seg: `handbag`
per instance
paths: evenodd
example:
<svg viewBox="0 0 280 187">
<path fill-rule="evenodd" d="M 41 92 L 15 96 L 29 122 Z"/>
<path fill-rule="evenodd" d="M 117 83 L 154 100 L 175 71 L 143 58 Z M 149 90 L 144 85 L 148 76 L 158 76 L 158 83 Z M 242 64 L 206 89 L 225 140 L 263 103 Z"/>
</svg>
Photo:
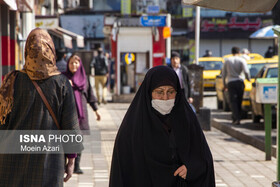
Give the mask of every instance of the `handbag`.
<svg viewBox="0 0 280 187">
<path fill-rule="evenodd" d="M 53 119 L 58 129 L 60 130 L 60 127 L 55 115 L 45 96 L 43 93 L 43 92 L 39 86 L 35 81 L 31 80 L 33 84 L 38 92 L 47 108 Z"/>
</svg>

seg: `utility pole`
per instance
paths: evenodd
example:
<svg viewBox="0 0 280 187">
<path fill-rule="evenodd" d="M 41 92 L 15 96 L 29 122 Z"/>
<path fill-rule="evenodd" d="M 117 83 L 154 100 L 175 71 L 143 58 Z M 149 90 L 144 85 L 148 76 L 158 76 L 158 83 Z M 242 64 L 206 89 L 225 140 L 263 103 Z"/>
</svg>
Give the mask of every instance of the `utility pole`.
<svg viewBox="0 0 280 187">
<path fill-rule="evenodd" d="M 200 7 L 198 6 L 196 6 L 196 12 L 195 27 L 195 63 L 198 64 L 199 52 L 200 35 Z"/>
<path fill-rule="evenodd" d="M 166 56 L 167 58 L 171 58 L 171 36 L 167 38 L 166 41 Z M 166 25 L 167 27 L 171 27 L 171 15 L 169 14 L 167 14 L 166 21 Z"/>
</svg>

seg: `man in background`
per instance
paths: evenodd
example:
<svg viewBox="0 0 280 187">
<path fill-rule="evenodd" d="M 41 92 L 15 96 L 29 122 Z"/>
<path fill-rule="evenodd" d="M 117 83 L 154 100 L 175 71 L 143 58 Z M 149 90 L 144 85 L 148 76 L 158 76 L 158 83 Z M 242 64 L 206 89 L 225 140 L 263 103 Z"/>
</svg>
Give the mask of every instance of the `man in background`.
<svg viewBox="0 0 280 187">
<path fill-rule="evenodd" d="M 171 67 L 176 73 L 178 75 L 181 87 L 183 89 L 185 96 L 187 100 L 190 104 L 193 102 L 193 97 L 192 99 L 191 94 L 190 83 L 188 73 L 188 68 L 182 64 L 181 65 L 180 58 L 180 54 L 177 52 L 172 52 L 171 57 Z"/>
<path fill-rule="evenodd" d="M 272 46 L 269 46 L 265 54 L 265 58 L 270 58 L 274 55 L 274 51 Z"/>
<path fill-rule="evenodd" d="M 250 52 L 247 48 L 243 48 L 242 51 L 242 57 L 246 60 L 250 60 L 251 59 L 249 55 L 250 53 Z"/>
<path fill-rule="evenodd" d="M 106 98 L 107 94 L 107 88 L 108 70 L 108 59 L 104 56 L 102 48 L 98 48 L 97 53 L 99 54 L 95 57 L 94 57 L 91 63 L 91 68 L 95 68 L 94 69 L 95 85 L 97 98 L 98 100 L 98 104 L 102 103 L 106 104 L 107 102 Z M 102 96 L 100 96 L 99 89 L 101 87 L 99 87 L 101 84 L 102 92 Z"/>
<path fill-rule="evenodd" d="M 57 59 L 56 64 L 57 67 L 60 72 L 65 72 L 67 69 L 67 62 L 65 61 L 66 55 L 66 51 L 63 49 L 58 49 L 56 52 Z"/>
<path fill-rule="evenodd" d="M 244 77 L 242 73 L 243 71 L 245 75 L 247 80 L 250 81 L 250 75 L 249 70 L 247 66 L 247 64 L 244 58 L 240 56 L 240 49 L 237 47 L 233 47 L 232 50 L 232 55 L 234 56 L 225 59 L 225 62 L 223 66 L 222 72 L 224 87 L 224 91 L 228 91 L 230 100 L 230 107 L 231 105 L 233 124 L 235 125 L 239 125 L 240 123 L 242 113 L 241 104 L 243 99 L 244 87 L 245 87 L 244 82 Z"/>
<path fill-rule="evenodd" d="M 206 50 L 204 55 L 202 56 L 205 57 L 212 57 L 212 51 L 208 50 Z"/>
</svg>

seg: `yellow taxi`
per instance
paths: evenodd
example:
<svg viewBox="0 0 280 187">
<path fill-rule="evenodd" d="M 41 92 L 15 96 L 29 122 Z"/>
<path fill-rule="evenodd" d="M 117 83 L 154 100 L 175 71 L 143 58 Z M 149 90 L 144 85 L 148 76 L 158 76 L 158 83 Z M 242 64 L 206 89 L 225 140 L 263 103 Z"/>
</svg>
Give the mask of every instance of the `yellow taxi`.
<svg viewBox="0 0 280 187">
<path fill-rule="evenodd" d="M 252 119 L 254 123 L 259 123 L 261 118 L 265 117 L 264 116 L 264 109 L 263 104 L 259 103 L 256 102 L 256 87 L 255 80 L 253 84 L 252 82 L 252 89 L 250 95 L 251 104 L 252 108 Z M 276 63 L 274 64 L 268 64 L 261 68 L 261 69 L 256 76 L 255 79 L 262 78 L 277 78 L 278 76 L 278 64 Z M 275 127 L 275 125 L 276 105 L 272 105 L 272 115 L 274 115 L 272 119 L 273 120 L 273 124 Z"/>
<path fill-rule="evenodd" d="M 251 60 L 260 60 L 265 58 L 261 55 L 257 53 L 251 53 L 247 56 L 249 56 Z M 232 55 L 233 54 L 228 54 L 223 56 L 224 59 L 227 58 L 231 57 Z M 242 55 L 241 53 L 240 55 Z"/>
<path fill-rule="evenodd" d="M 275 55 L 271 58 L 274 59 L 278 59 L 280 57 L 277 55 Z"/>
<path fill-rule="evenodd" d="M 220 74 L 223 66 L 223 58 L 219 57 L 202 57 L 198 59 L 200 60 L 199 61 L 198 65 L 200 65 L 204 67 L 203 74 L 203 84 L 204 88 L 215 88 L 215 82 L 216 76 Z"/>
<path fill-rule="evenodd" d="M 245 116 L 249 110 L 250 111 L 251 110 L 250 93 L 252 89 L 252 84 L 255 80 L 255 77 L 257 74 L 261 69 L 263 67 L 267 64 L 276 63 L 278 62 L 278 59 L 268 58 L 262 58 L 264 59 L 252 60 L 247 60 L 247 65 L 250 72 L 251 80 L 249 81 L 245 79 L 244 82 L 245 85 L 243 99 L 242 104 L 242 108 L 244 112 Z M 223 91 L 224 86 L 223 84 L 222 77 L 220 74 L 216 79 L 216 87 L 217 97 L 217 105 L 218 109 L 222 109 L 226 111 L 230 111 L 229 98 L 229 97 L 228 93 Z"/>
</svg>

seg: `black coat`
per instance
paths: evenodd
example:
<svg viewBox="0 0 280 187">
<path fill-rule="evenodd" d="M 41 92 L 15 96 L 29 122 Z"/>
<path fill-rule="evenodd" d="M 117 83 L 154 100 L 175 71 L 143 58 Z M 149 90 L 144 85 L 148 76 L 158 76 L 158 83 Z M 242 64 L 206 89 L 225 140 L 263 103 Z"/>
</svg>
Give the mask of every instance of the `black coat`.
<svg viewBox="0 0 280 187">
<path fill-rule="evenodd" d="M 186 98 L 187 99 L 191 97 L 192 97 L 190 85 L 190 81 L 188 73 L 188 68 L 184 65 L 181 64 L 181 68 L 180 68 L 182 72 L 183 81 L 182 85 L 183 84 L 184 93 Z"/>
<path fill-rule="evenodd" d="M 175 72 L 171 69 L 165 66 L 158 66 L 148 71 L 143 82 L 131 104 L 124 118 L 117 135 L 113 152 L 109 187 L 168 187 L 179 186 L 178 180 L 183 180 L 178 177 L 173 176 L 176 169 L 183 164 L 187 167 L 187 177 L 185 183 L 188 187 L 211 187 L 215 186 L 214 172 L 212 156 L 196 116 L 186 100 L 180 87 L 179 80 Z M 165 85 L 172 85 L 177 91 L 175 104 L 170 114 L 163 116 L 159 114 L 152 108 L 151 101 L 151 94 L 153 89 Z M 165 127 L 170 127 L 168 132 Z"/>
<path fill-rule="evenodd" d="M 64 167 L 65 167 L 64 154 L 53 154 L 49 152 L 45 154 L 0 154 L 0 187 L 12 186 L 33 187 L 41 186 L 44 187 L 63 187 Z M 15 131 L 24 130 L 57 130 L 57 126 L 55 124 L 53 119 L 27 74 L 19 72 L 15 81 L 14 88 L 14 102 L 12 110 L 7 119 L 4 125 L 0 126 L 0 130 L 11 130 Z M 52 109 L 55 114 L 60 126 L 61 130 L 72 130 L 71 133 L 78 129 L 78 118 L 75 106 L 75 102 L 72 88 L 67 78 L 62 75 L 56 75 L 44 80 L 36 81 L 42 90 Z M 20 144 L 15 139 L 15 145 Z M 4 140 L 0 138 L 2 144 Z"/>
<path fill-rule="evenodd" d="M 191 89 L 190 85 L 190 81 L 188 73 L 189 73 L 188 68 L 184 65 L 182 63 L 180 69 L 182 73 L 182 84 L 183 88 L 182 89 L 184 90 L 184 94 L 187 100 L 188 100 L 188 98 L 192 97 Z M 174 68 L 170 65 L 169 67 L 172 69 Z"/>
</svg>

